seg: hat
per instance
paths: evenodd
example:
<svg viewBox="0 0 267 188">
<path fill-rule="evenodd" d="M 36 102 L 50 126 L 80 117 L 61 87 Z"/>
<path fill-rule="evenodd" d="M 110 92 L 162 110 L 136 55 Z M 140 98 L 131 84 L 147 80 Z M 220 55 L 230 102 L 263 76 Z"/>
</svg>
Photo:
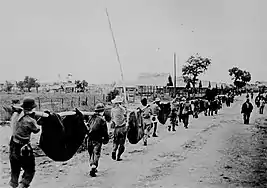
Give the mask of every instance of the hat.
<svg viewBox="0 0 267 188">
<path fill-rule="evenodd" d="M 114 104 L 118 103 L 122 103 L 123 101 L 123 99 L 119 96 L 118 95 L 115 97 L 116 98 L 112 100 L 113 105 Z"/>
<path fill-rule="evenodd" d="M 161 101 L 160 98 L 157 97 L 155 100 L 155 102 L 160 102 Z"/>
<path fill-rule="evenodd" d="M 30 97 L 25 97 L 23 100 L 23 105 L 22 103 L 21 107 L 26 110 L 31 110 L 35 108 L 36 107 L 38 106 L 35 104 L 35 102 L 34 98 Z"/>
<path fill-rule="evenodd" d="M 103 112 L 105 110 L 104 105 L 103 103 L 97 103 L 95 107 L 95 112 Z"/>
</svg>

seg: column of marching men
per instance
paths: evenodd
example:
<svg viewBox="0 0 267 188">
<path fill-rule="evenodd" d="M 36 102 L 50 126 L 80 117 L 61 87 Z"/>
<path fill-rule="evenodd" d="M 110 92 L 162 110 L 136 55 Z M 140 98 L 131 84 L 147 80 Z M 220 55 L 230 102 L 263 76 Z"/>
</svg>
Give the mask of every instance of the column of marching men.
<svg viewBox="0 0 267 188">
<path fill-rule="evenodd" d="M 34 114 L 33 110 L 36 106 L 35 100 L 30 97 L 26 97 L 21 106 L 22 110 L 14 112 L 11 119 L 12 135 L 10 142 L 10 154 L 9 156 L 11 168 L 11 179 L 9 185 L 13 188 L 24 188 L 29 187 L 35 173 L 35 160 L 30 142 L 32 132 L 33 133 L 37 134 L 40 130 L 36 120 L 33 118 Z M 121 161 L 121 157 L 125 150 L 125 143 L 128 129 L 127 122 L 127 110 L 125 106 L 123 106 L 123 100 L 120 96 L 116 96 L 112 101 L 114 106 L 111 110 L 111 125 L 109 129 L 104 116 L 105 107 L 103 103 L 99 103 L 95 105 L 94 113 L 86 124 L 87 126 L 87 134 L 86 139 L 89 156 L 90 174 L 94 178 L 96 175 L 100 157 L 102 145 L 108 143 L 110 138 L 110 131 L 113 131 L 113 147 L 111 155 L 112 159 L 117 161 Z M 168 118 L 168 131 L 176 131 L 174 127 L 178 125 L 178 122 L 183 123 L 185 129 L 188 129 L 189 123 L 189 116 L 193 115 L 196 119 L 201 111 L 200 99 L 194 102 L 194 109 L 188 98 L 182 97 L 183 98 L 176 97 L 171 103 L 171 109 Z M 152 136 L 157 137 L 158 118 L 161 110 L 160 105 L 161 101 L 158 97 L 152 104 L 148 104 L 147 98 L 143 98 L 140 105 L 136 110 L 142 113 L 144 135 L 143 138 L 143 145 L 147 146 L 148 139 Z M 209 107 L 209 112 L 215 110 L 216 115 L 219 108 L 212 109 L 212 102 L 218 102 L 215 104 L 219 104 L 220 100 L 217 98 L 210 102 L 209 106 L 205 107 L 204 114 Z M 24 170 L 21 181 L 19 179 L 21 168 Z"/>
</svg>

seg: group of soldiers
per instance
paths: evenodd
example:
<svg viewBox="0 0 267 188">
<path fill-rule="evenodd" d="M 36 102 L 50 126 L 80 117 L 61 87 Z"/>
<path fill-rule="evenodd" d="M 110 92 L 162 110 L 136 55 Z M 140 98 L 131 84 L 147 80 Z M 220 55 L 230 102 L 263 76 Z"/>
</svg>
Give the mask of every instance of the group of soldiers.
<svg viewBox="0 0 267 188">
<path fill-rule="evenodd" d="M 96 104 L 93 114 L 86 124 L 87 132 L 86 142 L 89 155 L 90 175 L 95 178 L 101 153 L 102 144 L 107 144 L 112 137 L 110 137 L 110 132 L 112 132 L 113 138 L 113 147 L 111 155 L 112 160 L 121 161 L 121 157 L 125 150 L 125 145 L 128 128 L 127 119 L 127 110 L 123 103 L 122 97 L 117 96 L 112 101 L 113 106 L 110 113 L 111 121 L 107 122 L 104 115 L 105 111 L 105 105 L 101 103 Z M 16 187 L 23 188 L 29 187 L 35 173 L 35 161 L 32 149 L 30 143 L 31 133 L 38 133 L 40 130 L 39 125 L 32 115 L 36 106 L 35 100 L 30 97 L 26 97 L 21 106 L 23 110 L 20 112 L 16 112 L 13 114 L 11 119 L 12 135 L 10 143 L 10 153 L 11 175 L 10 186 L 14 188 Z M 160 105 L 161 101 L 160 98 L 156 98 L 150 105 L 146 98 L 142 98 L 140 106 L 136 110 L 140 112 L 143 120 L 143 129 L 144 133 L 143 140 L 143 145 L 147 147 L 148 138 L 153 137 L 158 137 L 157 133 L 158 123 L 158 117 L 161 110 Z M 201 106 L 199 101 L 198 105 L 192 105 L 189 99 L 184 97 L 180 98 L 176 97 L 171 103 L 171 111 L 169 115 L 170 122 L 168 126 L 168 131 L 176 131 L 174 127 L 178 125 L 178 121 L 183 123 L 185 129 L 188 129 L 189 123 L 189 116 L 192 115 L 195 117 L 200 113 Z M 21 168 L 25 171 L 20 182 L 18 181 Z M 221 103 L 218 97 L 214 101 L 218 102 L 219 105 Z"/>
</svg>

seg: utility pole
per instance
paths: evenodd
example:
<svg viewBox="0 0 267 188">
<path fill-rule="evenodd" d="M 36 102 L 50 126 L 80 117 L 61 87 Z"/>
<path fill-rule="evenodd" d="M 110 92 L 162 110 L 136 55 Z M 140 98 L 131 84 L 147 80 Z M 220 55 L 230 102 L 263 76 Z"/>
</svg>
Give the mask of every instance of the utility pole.
<svg viewBox="0 0 267 188">
<path fill-rule="evenodd" d="M 174 53 L 174 94 L 176 97 L 176 53 Z"/>
<path fill-rule="evenodd" d="M 121 73 L 121 77 L 123 86 L 124 94 L 125 103 L 127 104 L 128 103 L 127 99 L 126 86 L 125 86 L 123 73 L 122 66 L 120 59 L 119 53 L 118 50 L 116 43 L 115 37 L 113 32 L 110 18 L 108 12 L 107 7 L 106 10 L 106 14 L 108 19 L 110 31 L 111 31 L 113 41 L 116 52 L 117 58 L 117 60 L 119 64 Z"/>
</svg>

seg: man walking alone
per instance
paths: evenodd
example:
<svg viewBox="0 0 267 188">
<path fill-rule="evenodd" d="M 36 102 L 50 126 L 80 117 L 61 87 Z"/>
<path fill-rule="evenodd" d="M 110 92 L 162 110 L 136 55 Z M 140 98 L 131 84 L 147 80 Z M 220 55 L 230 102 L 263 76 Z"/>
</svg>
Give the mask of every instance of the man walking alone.
<svg viewBox="0 0 267 188">
<path fill-rule="evenodd" d="M 243 103 L 241 111 L 241 114 L 243 114 L 244 124 L 249 124 L 250 115 L 253 109 L 253 106 L 248 97 L 245 103 Z"/>
</svg>

